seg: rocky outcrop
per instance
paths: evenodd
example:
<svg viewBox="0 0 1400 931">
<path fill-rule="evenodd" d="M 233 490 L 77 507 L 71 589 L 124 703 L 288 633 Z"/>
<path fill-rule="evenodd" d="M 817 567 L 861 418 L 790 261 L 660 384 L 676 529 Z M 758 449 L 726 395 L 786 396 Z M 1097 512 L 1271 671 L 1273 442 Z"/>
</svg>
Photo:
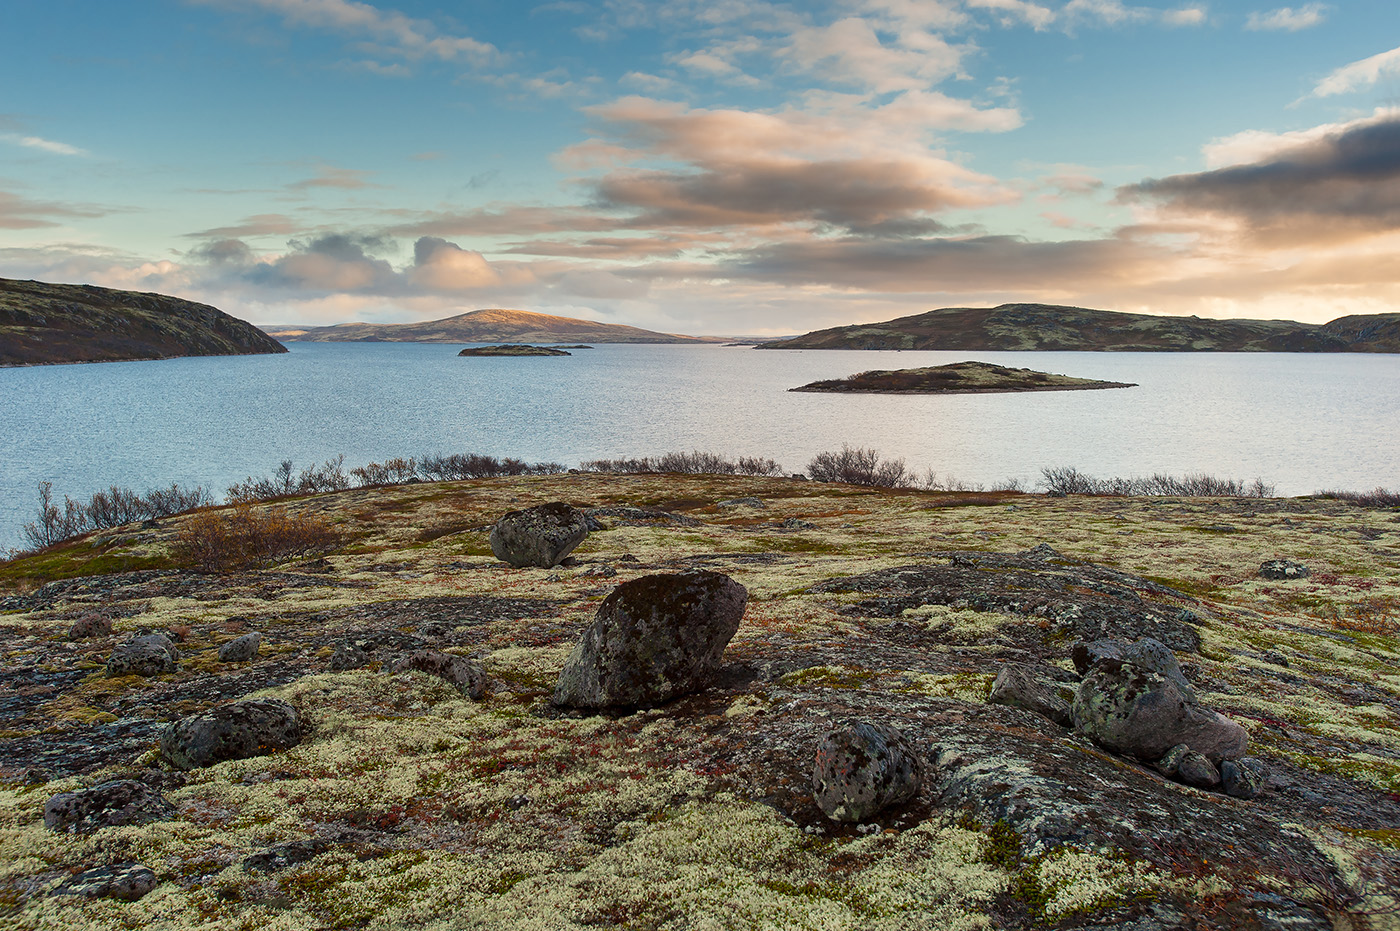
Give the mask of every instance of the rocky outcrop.
<svg viewBox="0 0 1400 931">
<path fill-rule="evenodd" d="M 587 537 L 589 530 L 586 516 L 579 510 L 563 502 L 554 502 L 526 509 L 508 512 L 498 520 L 491 530 L 489 541 L 494 555 L 514 568 L 534 567 L 549 568 L 557 565 Z"/>
<path fill-rule="evenodd" d="M 902 734 L 895 728 L 864 721 L 857 721 L 828 733 L 817 748 L 812 777 L 813 791 L 816 803 L 827 817 L 840 822 L 863 822 L 889 807 L 907 802 L 916 796 L 922 783 L 923 765 L 918 754 Z"/>
<path fill-rule="evenodd" d="M 435 650 L 420 650 L 409 654 L 394 664 L 391 671 L 396 673 L 410 670 L 422 672 L 439 677 L 473 700 L 479 700 L 485 696 L 487 682 L 486 675 L 482 669 L 465 658 Z"/>
<path fill-rule="evenodd" d="M 294 747 L 302 741 L 301 717 L 289 703 L 278 699 L 264 698 L 235 701 L 173 723 L 166 728 L 160 739 L 162 756 L 177 768 L 187 770 L 209 766 L 228 760 L 244 759 Z"/>
<path fill-rule="evenodd" d="M 1264 579 L 1275 580 L 1290 580 L 1308 577 L 1310 573 L 1306 565 L 1285 559 L 1276 559 L 1263 562 L 1259 570 L 1259 576 Z"/>
<path fill-rule="evenodd" d="M 553 696 L 554 704 L 584 709 L 651 707 L 706 687 L 719 666 L 724 649 L 740 625 L 747 598 L 747 590 L 725 574 L 703 571 L 645 576 L 619 585 L 602 603 L 592 624 L 584 631 L 561 671 Z"/>
<path fill-rule="evenodd" d="M 134 674 L 149 677 L 175 671 L 178 666 L 179 653 L 172 640 L 165 634 L 157 633 L 136 636 L 117 647 L 107 661 L 105 674 L 109 678 Z"/>
<path fill-rule="evenodd" d="M 1081 682 L 1073 704 L 1074 729 L 1110 750 L 1148 762 L 1155 762 L 1180 743 L 1215 762 L 1244 756 L 1248 734 L 1242 727 L 1219 714 L 1189 702 L 1171 679 L 1154 671 L 1118 660 L 1105 660 L 1095 665 Z"/>
<path fill-rule="evenodd" d="M 168 819 L 175 814 L 176 809 L 155 790 L 136 780 L 113 780 L 82 790 L 57 794 L 50 798 L 44 808 L 44 826 L 52 831 L 86 834 L 108 826 L 141 824 Z"/>
</svg>

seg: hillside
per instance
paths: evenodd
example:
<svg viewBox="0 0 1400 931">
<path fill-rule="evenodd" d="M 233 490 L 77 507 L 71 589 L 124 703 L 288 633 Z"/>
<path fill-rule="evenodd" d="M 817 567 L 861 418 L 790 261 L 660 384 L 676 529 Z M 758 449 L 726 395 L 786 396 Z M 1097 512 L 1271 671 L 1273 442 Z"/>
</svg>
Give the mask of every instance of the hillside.
<svg viewBox="0 0 1400 931">
<path fill-rule="evenodd" d="M 92 286 L 0 279 L 0 365 L 26 365 L 105 361 L 161 359 L 185 356 L 233 355 L 287 352 L 284 347 L 255 327 L 211 306 L 155 293 L 125 291 Z"/>
<path fill-rule="evenodd" d="M 266 332 L 279 339 L 295 341 L 334 342 L 338 341 L 466 343 L 476 342 L 529 343 L 571 342 L 609 343 L 702 343 L 719 341 L 656 332 L 634 327 L 507 309 L 482 309 L 439 320 L 407 324 L 381 324 L 351 323 L 320 327 L 269 326 Z"/>
<path fill-rule="evenodd" d="M 1283 320 L 1223 320 L 1124 313 L 1045 304 L 1006 304 L 991 308 L 945 308 L 883 322 L 828 328 L 793 338 L 763 343 L 761 349 L 885 349 L 1003 351 L 1204 351 L 1233 352 L 1400 352 L 1400 314 L 1344 317 L 1322 325 Z"/>
<path fill-rule="evenodd" d="M 784 478 L 575 474 L 365 488 L 129 525 L 0 565 L 0 809 L 0 910 L 5 928 L 315 929 L 826 929 L 830 931 L 1126 929 L 1395 929 L 1400 870 L 1399 514 L 1323 499 L 1098 498 L 883 490 Z M 994 679 L 1018 668 L 1082 692 L 1075 641 L 1149 634 L 1170 648 L 1182 689 L 1244 727 L 1264 791 L 1246 798 L 1186 785 L 1035 710 L 995 698 Z M 708 686 L 650 709 L 594 713 L 553 704 L 556 682 L 604 598 L 635 579 L 699 568 L 725 573 L 749 591 L 741 622 Z M 915 796 L 856 823 L 828 819 L 813 796 L 812 768 L 823 736 L 853 717 L 900 729 L 924 770 Z M 307 725 L 295 747 L 184 770 L 159 749 L 168 724 L 238 698 L 286 702 Z M 487 529 L 507 511 L 557 500 L 586 508 L 594 529 L 559 569 L 512 569 L 492 555 Z M 193 571 L 174 544 L 265 520 L 282 529 L 332 527 L 339 539 L 321 553 L 239 572 Z M 441 651 L 484 672 L 484 695 L 400 662 L 420 650 Z M 140 632 L 162 632 L 158 673 L 103 669 Z M 1263 578 L 1262 562 L 1304 559 L 1308 577 Z M 113 897 L 112 872 L 142 880 L 129 903 Z M 106 802 L 59 795 L 106 785 Z M 262 637 L 251 657 L 232 648 L 251 633 Z"/>
</svg>

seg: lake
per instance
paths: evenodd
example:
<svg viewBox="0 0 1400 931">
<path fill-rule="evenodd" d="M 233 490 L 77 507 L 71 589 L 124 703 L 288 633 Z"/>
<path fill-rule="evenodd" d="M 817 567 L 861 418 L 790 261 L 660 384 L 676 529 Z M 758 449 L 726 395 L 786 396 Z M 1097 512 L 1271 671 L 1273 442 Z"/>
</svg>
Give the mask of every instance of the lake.
<svg viewBox="0 0 1400 931">
<path fill-rule="evenodd" d="M 1016 477 L 1032 488 L 1044 467 L 1072 466 L 1099 477 L 1196 472 L 1275 483 L 1279 495 L 1400 485 L 1400 355 L 1328 354 L 772 351 L 720 346 L 602 345 L 565 357 L 459 358 L 457 344 L 289 343 L 287 354 L 0 369 L 0 549 L 20 543 L 19 526 L 36 515 L 38 482 L 52 481 L 56 494 L 80 498 L 115 483 L 140 491 L 174 482 L 209 486 L 220 498 L 229 483 L 267 474 L 284 458 L 303 466 L 345 453 L 347 468 L 396 456 L 468 451 L 563 463 L 695 449 L 776 459 L 791 471 L 802 471 L 813 454 L 849 443 L 903 459 L 912 470 L 989 484 Z M 792 386 L 867 370 L 935 365 L 968 359 L 1140 385 L 1129 389 L 985 395 L 895 396 L 789 393 Z"/>
</svg>

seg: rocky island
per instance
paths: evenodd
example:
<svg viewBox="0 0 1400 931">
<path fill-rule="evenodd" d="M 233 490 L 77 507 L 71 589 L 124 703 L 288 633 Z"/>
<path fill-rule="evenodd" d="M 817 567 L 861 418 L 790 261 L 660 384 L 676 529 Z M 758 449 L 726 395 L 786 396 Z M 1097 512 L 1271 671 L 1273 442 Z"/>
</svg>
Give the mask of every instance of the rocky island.
<svg viewBox="0 0 1400 931">
<path fill-rule="evenodd" d="M 971 361 L 933 367 L 893 370 L 874 370 L 860 373 L 841 379 L 816 381 L 788 390 L 798 392 L 926 394 L 1002 393 L 1099 389 L 1137 387 L 1133 384 L 1087 379 Z"/>
<path fill-rule="evenodd" d="M 891 490 L 781 478 L 576 473 L 378 487 L 214 509 L 111 529 L 0 565 L 0 905 L 7 928 L 534 928 L 1117 929 L 1394 929 L 1400 876 L 1400 514 L 1329 499 L 1133 498 Z M 229 547 L 229 529 L 260 527 L 290 547 Z"/>
<path fill-rule="evenodd" d="M 572 354 L 564 349 L 520 344 L 504 344 L 500 345 L 464 348 L 457 355 L 467 357 L 482 356 L 568 356 Z"/>
<path fill-rule="evenodd" d="M 132 360 L 148 360 L 192 356 L 286 353 L 286 348 L 254 326 L 210 306 L 160 294 L 126 291 L 92 286 L 0 279 L 0 366 Z"/>
</svg>

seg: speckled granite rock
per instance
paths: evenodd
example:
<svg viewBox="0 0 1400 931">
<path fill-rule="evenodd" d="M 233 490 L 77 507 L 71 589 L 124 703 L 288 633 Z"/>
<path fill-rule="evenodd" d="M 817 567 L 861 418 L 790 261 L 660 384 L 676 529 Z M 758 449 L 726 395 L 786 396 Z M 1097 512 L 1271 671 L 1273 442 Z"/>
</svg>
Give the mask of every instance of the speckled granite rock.
<svg viewBox="0 0 1400 931">
<path fill-rule="evenodd" d="M 1130 643 L 1119 640 L 1108 639 L 1076 643 L 1071 652 L 1071 657 L 1078 672 L 1083 676 L 1095 665 L 1103 660 L 1116 659 L 1161 674 L 1172 681 L 1185 699 L 1191 704 L 1197 701 L 1194 688 L 1184 675 L 1173 652 L 1159 641 L 1150 637 L 1144 637 Z"/>
<path fill-rule="evenodd" d="M 394 664 L 391 671 L 396 673 L 411 670 L 421 671 L 441 678 L 472 699 L 479 700 L 485 696 L 487 680 L 485 673 L 480 667 L 463 657 L 435 650 L 420 650 L 409 654 Z"/>
<path fill-rule="evenodd" d="M 173 642 L 167 635 L 158 633 L 137 636 L 119 645 L 113 652 L 106 665 L 106 675 L 111 678 L 133 674 L 150 677 L 173 671 L 178 667 L 178 651 Z"/>
<path fill-rule="evenodd" d="M 1110 750 L 1150 762 L 1160 760 L 1173 746 L 1184 744 L 1215 762 L 1244 755 L 1248 733 L 1239 725 L 1221 715 L 1187 701 L 1173 681 L 1159 673 L 1119 660 L 1104 660 L 1093 667 L 1080 685 L 1073 704 L 1075 730 Z"/>
<path fill-rule="evenodd" d="M 554 704 L 580 708 L 649 707 L 704 688 L 719 667 L 723 651 L 739 626 L 747 600 L 747 590 L 725 574 L 705 570 L 682 573 L 644 576 L 619 585 L 603 602 L 593 623 L 585 630 L 562 669 L 553 697 Z"/>
<path fill-rule="evenodd" d="M 534 567 L 549 568 L 557 565 L 587 537 L 589 530 L 586 516 L 579 510 L 563 502 L 554 502 L 526 509 L 508 512 L 497 521 L 490 533 L 490 545 L 494 556 L 515 568 Z"/>
<path fill-rule="evenodd" d="M 1260 577 L 1271 580 L 1289 580 L 1307 577 L 1310 573 L 1307 567 L 1302 564 L 1286 559 L 1267 560 L 1261 564 L 1259 572 Z"/>
<path fill-rule="evenodd" d="M 167 819 L 174 816 L 176 809 L 155 790 L 136 780 L 112 780 L 86 789 L 56 794 L 47 801 L 44 811 L 44 825 L 50 830 L 73 833 L 88 833 L 107 826 L 141 824 Z"/>
<path fill-rule="evenodd" d="M 1264 764 L 1250 756 L 1236 760 L 1223 760 L 1220 765 L 1221 780 L 1225 792 L 1234 797 L 1247 799 L 1256 797 L 1262 793 L 1267 781 L 1267 772 Z"/>
<path fill-rule="evenodd" d="M 161 737 L 161 753 L 177 768 L 188 770 L 213 765 L 222 761 L 248 758 L 290 748 L 300 743 L 302 738 L 300 717 L 291 705 L 279 699 L 263 698 L 232 702 L 173 723 L 166 728 Z"/>
<path fill-rule="evenodd" d="M 813 791 L 817 805 L 832 820 L 847 822 L 864 822 L 886 808 L 907 802 L 918 794 L 923 779 L 923 766 L 918 755 L 900 731 L 895 728 L 858 720 L 827 734 L 817 748 L 812 777 Z"/>
<path fill-rule="evenodd" d="M 253 632 L 241 636 L 222 645 L 218 652 L 220 662 L 247 662 L 258 656 L 262 634 Z"/>
<path fill-rule="evenodd" d="M 105 636 L 111 633 L 113 626 L 112 620 L 108 617 L 98 614 L 88 614 L 75 621 L 69 632 L 69 640 L 77 640 Z"/>
<path fill-rule="evenodd" d="M 70 877 L 52 891 L 51 895 L 71 895 L 89 898 L 114 898 L 130 901 L 138 900 L 155 888 L 159 883 L 153 871 L 142 864 L 129 863 L 87 870 Z"/>
</svg>

